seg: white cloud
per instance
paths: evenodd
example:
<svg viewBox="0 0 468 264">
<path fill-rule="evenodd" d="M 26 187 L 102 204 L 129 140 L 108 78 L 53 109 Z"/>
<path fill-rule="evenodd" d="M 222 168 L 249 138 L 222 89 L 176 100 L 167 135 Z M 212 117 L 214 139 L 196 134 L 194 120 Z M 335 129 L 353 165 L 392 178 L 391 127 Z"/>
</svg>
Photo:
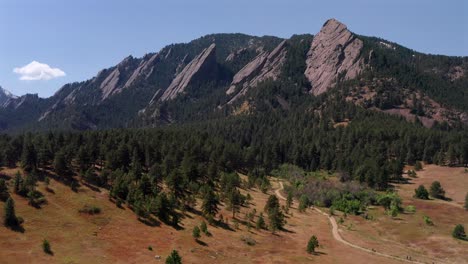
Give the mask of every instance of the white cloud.
<svg viewBox="0 0 468 264">
<path fill-rule="evenodd" d="M 66 75 L 65 72 L 58 68 L 51 68 L 49 65 L 35 61 L 32 62 L 22 67 L 13 69 L 13 72 L 20 75 L 20 80 L 48 80 L 64 76 Z"/>
</svg>

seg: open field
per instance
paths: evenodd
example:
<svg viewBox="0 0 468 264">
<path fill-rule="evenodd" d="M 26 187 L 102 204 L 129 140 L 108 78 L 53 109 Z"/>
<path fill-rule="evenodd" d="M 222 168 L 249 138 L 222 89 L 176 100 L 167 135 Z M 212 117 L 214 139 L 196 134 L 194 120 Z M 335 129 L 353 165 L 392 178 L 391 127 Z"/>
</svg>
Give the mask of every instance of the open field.
<svg viewBox="0 0 468 264">
<path fill-rule="evenodd" d="M 29 206 L 25 198 L 13 194 L 16 205 L 17 215 L 24 218 L 24 233 L 18 233 L 0 226 L 0 262 L 7 263 L 162 263 L 172 249 L 177 249 L 183 258 L 184 263 L 299 263 L 303 262 L 318 263 L 348 263 L 352 261 L 359 263 L 394 263 L 398 262 L 354 249 L 333 239 L 328 219 L 317 212 L 310 210 L 302 214 L 291 208 L 292 215 L 288 216 L 286 230 L 273 234 L 268 231 L 247 230 L 246 226 L 239 224 L 239 230 L 230 230 L 211 226 L 207 227 L 213 236 L 208 237 L 203 235 L 199 244 L 191 236 L 193 227 L 203 221 L 197 212 L 188 212 L 182 222 L 182 230 L 177 230 L 162 223 L 158 226 L 148 226 L 138 221 L 134 213 L 127 208 L 120 209 L 108 200 L 107 191 L 103 190 L 96 192 L 82 185 L 76 194 L 70 188 L 51 179 L 50 187 L 54 192 L 47 192 L 42 182 L 37 188 L 46 196 L 48 203 L 39 209 Z M 243 220 L 245 213 L 255 208 L 261 212 L 269 195 L 256 190 L 249 190 L 254 202 L 249 208 L 243 208 L 236 218 Z M 316 255 L 310 255 L 305 252 L 306 244 L 311 235 L 317 235 L 321 245 Z M 103 213 L 93 216 L 81 214 L 77 211 L 87 204 L 100 207 Z M 49 256 L 42 252 L 41 243 L 44 238 L 50 241 L 54 255 Z M 241 241 L 241 237 L 250 237 L 256 241 L 256 245 L 250 246 Z M 230 228 L 234 227 L 231 212 L 222 210 L 223 217 L 229 218 Z M 4 174 L 13 175 L 16 170 L 3 170 Z M 161 256 L 161 260 L 156 260 L 155 255 Z M 273 182 L 274 189 L 279 187 Z M 153 247 L 152 251 L 148 250 L 148 246 Z"/>
<path fill-rule="evenodd" d="M 13 194 L 17 215 L 25 218 L 24 233 L 18 233 L 0 226 L 0 263 L 141 263 L 162 262 L 172 249 L 177 249 L 186 263 L 287 263 L 300 262 L 323 263 L 347 263 L 351 261 L 358 263 L 402 263 L 396 260 L 376 255 L 380 253 L 427 263 L 463 263 L 467 261 L 464 254 L 468 249 L 468 243 L 451 238 L 451 231 L 457 222 L 468 226 L 468 214 L 461 206 L 466 188 L 466 175 L 462 168 L 428 166 L 408 183 L 395 186 L 403 199 L 403 204 L 416 206 L 416 213 L 404 213 L 393 219 L 379 207 L 370 208 L 369 213 L 374 220 L 366 220 L 359 216 L 347 216 L 343 224 L 339 225 L 338 231 L 343 239 L 358 246 L 376 251 L 372 253 L 357 249 L 335 239 L 332 235 L 332 227 L 327 217 L 314 210 L 299 213 L 293 204 L 285 230 L 274 234 L 268 231 L 249 230 L 245 225 L 239 223 L 239 229 L 235 230 L 231 212 L 224 209 L 220 212 L 229 221 L 230 229 L 208 226 L 212 236 L 203 235 L 198 244 L 191 235 L 194 226 L 200 224 L 203 219 L 198 211 L 186 212 L 179 231 L 160 222 L 155 226 L 149 226 L 139 221 L 133 212 L 126 207 L 121 209 L 108 200 L 107 190 L 96 191 L 82 185 L 76 193 L 61 183 L 51 180 L 50 188 L 53 192 L 46 191 L 43 183 L 39 183 L 38 189 L 45 195 L 48 203 L 39 209 L 29 206 L 25 198 Z M 420 183 L 428 187 L 433 180 L 439 180 L 452 201 L 420 200 L 412 198 L 415 189 Z M 254 208 L 260 213 L 269 195 L 253 188 L 242 192 L 249 192 L 253 199 L 250 207 L 241 209 L 236 218 L 242 222 L 246 213 Z M 305 246 L 311 235 L 317 235 L 321 245 L 316 256 L 305 253 Z M 101 207 L 103 213 L 96 215 L 85 215 L 78 212 L 85 204 Z M 48 256 L 42 252 L 41 243 L 44 238 L 51 242 L 54 255 Z M 242 241 L 243 236 L 251 238 L 257 243 L 251 247 Z M 423 216 L 429 216 L 434 222 L 434 227 L 424 224 Z M 277 181 L 272 180 L 273 190 L 277 190 L 281 187 Z M 2 170 L 5 174 L 13 176 L 16 170 Z M 161 261 L 154 257 L 161 256 Z"/>
<path fill-rule="evenodd" d="M 380 252 L 386 252 L 392 255 L 407 256 L 413 259 L 427 263 L 467 263 L 468 242 L 457 240 L 451 237 L 451 233 L 456 224 L 462 224 L 468 228 L 468 212 L 462 209 L 462 200 L 468 190 L 468 175 L 463 168 L 454 168 L 431 165 L 425 167 L 424 171 L 418 172 L 418 177 L 410 180 L 408 184 L 399 184 L 396 188 L 403 200 L 403 207 L 413 204 L 416 208 L 416 213 L 403 213 L 394 218 L 387 215 L 381 207 L 370 208 L 368 213 L 374 220 L 366 220 L 359 216 L 348 216 L 341 226 L 341 233 L 346 240 L 367 248 L 372 248 Z M 422 200 L 413 198 L 414 190 L 420 184 L 424 184 L 427 189 L 434 180 L 438 180 L 446 191 L 446 196 L 454 201 L 430 200 Z M 427 215 L 434 222 L 433 226 L 427 225 L 423 219 Z"/>
</svg>

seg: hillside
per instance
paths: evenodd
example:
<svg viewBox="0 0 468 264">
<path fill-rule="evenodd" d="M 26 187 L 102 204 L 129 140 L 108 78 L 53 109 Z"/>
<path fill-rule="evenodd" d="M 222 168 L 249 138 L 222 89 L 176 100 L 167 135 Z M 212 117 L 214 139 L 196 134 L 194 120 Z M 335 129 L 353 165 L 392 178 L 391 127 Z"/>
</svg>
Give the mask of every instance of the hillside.
<svg viewBox="0 0 468 264">
<path fill-rule="evenodd" d="M 6 132 L 59 129 L 64 130 L 89 130 L 126 127 L 159 126 L 167 124 L 194 122 L 201 120 L 222 118 L 241 113 L 256 113 L 277 110 L 286 112 L 303 107 L 315 108 L 320 111 L 316 103 L 309 103 L 317 100 L 322 104 L 334 104 L 343 99 L 365 109 L 403 116 L 409 121 L 417 121 L 428 127 L 464 127 L 468 122 L 467 106 L 468 68 L 468 58 L 422 54 L 386 40 L 358 35 L 352 32 L 342 22 L 332 19 L 327 21 L 316 35 L 295 35 L 288 39 L 265 36 L 258 37 L 241 34 L 214 34 L 205 36 L 187 43 L 168 45 L 156 53 L 149 53 L 141 58 L 127 57 L 117 65 L 100 71 L 93 79 L 62 86 L 52 97 L 43 99 L 31 94 L 9 99 L 0 109 L 0 128 Z"/>
</svg>

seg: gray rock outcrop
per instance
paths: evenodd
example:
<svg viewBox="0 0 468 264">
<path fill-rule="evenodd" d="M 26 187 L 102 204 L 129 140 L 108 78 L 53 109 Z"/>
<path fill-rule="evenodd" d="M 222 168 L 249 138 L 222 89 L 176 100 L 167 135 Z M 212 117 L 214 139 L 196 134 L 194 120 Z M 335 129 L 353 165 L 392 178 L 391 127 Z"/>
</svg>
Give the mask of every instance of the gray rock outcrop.
<svg viewBox="0 0 468 264">
<path fill-rule="evenodd" d="M 180 73 L 178 73 L 166 90 L 165 90 L 160 99 L 162 101 L 173 99 L 179 94 L 183 92 L 188 85 L 199 77 L 207 74 L 211 75 L 215 71 L 217 66 L 216 59 L 216 44 L 212 44 L 207 48 L 205 49 L 186 65 Z"/>
<path fill-rule="evenodd" d="M 326 92 L 329 88 L 335 86 L 338 76 L 343 75 L 344 80 L 355 78 L 361 71 L 364 63 L 359 58 L 361 50 L 363 46 L 363 42 L 347 29 L 346 25 L 334 19 L 330 19 L 325 23 L 320 31 L 313 39 L 310 49 L 307 54 L 305 75 L 311 83 L 312 87 L 310 92 L 316 95 Z"/>
<path fill-rule="evenodd" d="M 231 95 L 235 94 L 228 103 L 231 104 L 241 96 L 246 94 L 249 89 L 256 86 L 260 82 L 269 79 L 276 80 L 281 72 L 282 66 L 285 60 L 287 51 L 286 48 L 286 40 L 283 40 L 272 52 L 263 51 L 250 62 L 246 65 L 234 76 L 229 89 L 226 92 L 227 95 Z"/>
</svg>

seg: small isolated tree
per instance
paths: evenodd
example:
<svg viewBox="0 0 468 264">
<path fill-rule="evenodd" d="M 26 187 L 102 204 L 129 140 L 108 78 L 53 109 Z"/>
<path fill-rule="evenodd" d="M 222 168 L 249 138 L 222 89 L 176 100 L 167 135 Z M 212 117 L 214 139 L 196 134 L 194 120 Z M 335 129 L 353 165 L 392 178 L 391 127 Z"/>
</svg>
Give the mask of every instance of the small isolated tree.
<svg viewBox="0 0 468 264">
<path fill-rule="evenodd" d="M 457 225 L 456 225 L 452 233 L 452 235 L 454 238 L 461 239 L 466 239 L 466 235 L 465 233 L 464 226 L 460 224 L 459 224 Z"/>
<path fill-rule="evenodd" d="M 415 190 L 415 198 L 422 199 L 426 200 L 429 199 L 429 194 L 426 188 L 422 185 L 421 185 L 416 189 Z"/>
<path fill-rule="evenodd" d="M 421 171 L 423 168 L 422 163 L 420 161 L 416 161 L 414 168 L 416 171 Z"/>
<path fill-rule="evenodd" d="M 292 191 L 289 191 L 287 196 L 287 200 L 286 202 L 287 208 L 290 208 L 293 203 L 293 195 Z"/>
<path fill-rule="evenodd" d="M 15 206 L 14 201 L 10 196 L 5 203 L 4 212 L 5 210 L 4 219 L 4 225 L 8 227 L 17 227 L 19 224 L 19 222 L 15 212 Z"/>
<path fill-rule="evenodd" d="M 170 255 L 166 258 L 166 264 L 182 264 L 182 259 L 177 250 L 173 250 Z"/>
<path fill-rule="evenodd" d="M 309 240 L 307 246 L 307 252 L 310 254 L 314 253 L 316 248 L 319 246 L 319 243 L 317 238 L 314 234 Z"/>
<path fill-rule="evenodd" d="M 260 213 L 256 223 L 256 228 L 257 230 L 264 229 L 265 229 L 265 222 L 264 218 L 263 213 Z"/>
<path fill-rule="evenodd" d="M 205 221 L 202 221 L 201 226 L 200 224 L 200 229 L 204 234 L 208 234 L 208 230 L 207 225 Z"/>
<path fill-rule="evenodd" d="M 445 197 L 445 191 L 442 187 L 439 181 L 435 181 L 431 184 L 429 192 L 431 196 L 435 198 L 442 199 L 446 198 Z"/>
<path fill-rule="evenodd" d="M 465 197 L 465 205 L 464 206 L 465 210 L 468 210 L 468 192 Z"/>
<path fill-rule="evenodd" d="M 309 204 L 309 198 L 305 195 L 303 195 L 300 197 L 298 209 L 301 212 L 305 212 L 305 211 Z"/>
<path fill-rule="evenodd" d="M 52 252 L 50 242 L 46 239 L 44 239 L 42 243 L 42 247 L 43 251 L 47 254 L 52 255 Z"/>
<path fill-rule="evenodd" d="M 4 179 L 0 179 L 0 200 L 2 201 L 6 201 L 4 200 L 8 199 L 9 195 L 8 191 L 8 187 L 5 180 Z"/>
<path fill-rule="evenodd" d="M 198 226 L 195 226 L 192 232 L 192 235 L 196 240 L 200 238 L 200 230 Z"/>
<path fill-rule="evenodd" d="M 430 217 L 428 216 L 423 216 L 424 222 L 428 225 L 433 226 L 434 224 L 434 223 Z"/>
</svg>

